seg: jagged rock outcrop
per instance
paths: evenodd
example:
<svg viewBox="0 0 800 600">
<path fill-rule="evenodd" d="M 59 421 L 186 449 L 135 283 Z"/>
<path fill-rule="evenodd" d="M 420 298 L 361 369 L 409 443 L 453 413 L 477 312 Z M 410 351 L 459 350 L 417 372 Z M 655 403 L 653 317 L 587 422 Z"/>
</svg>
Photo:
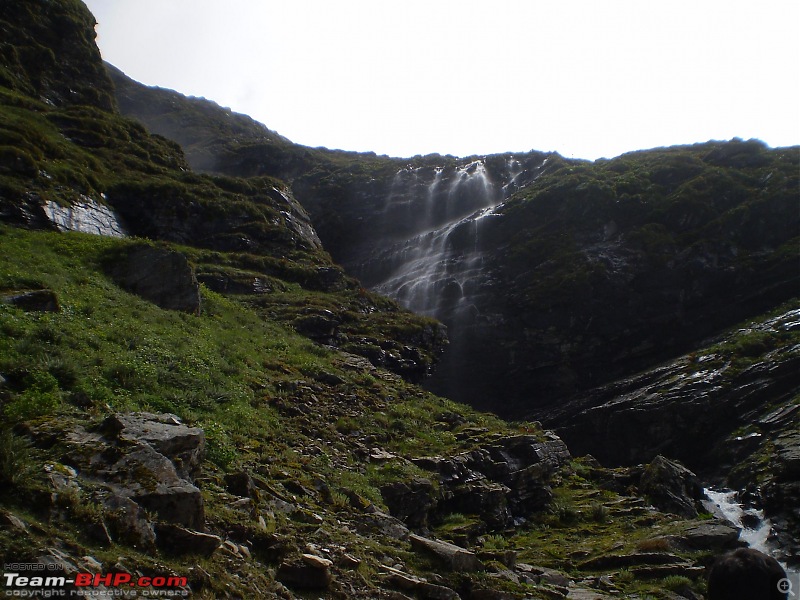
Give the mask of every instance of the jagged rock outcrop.
<svg viewBox="0 0 800 600">
<path fill-rule="evenodd" d="M 157 545 L 172 553 L 202 552 L 207 554 L 212 540 L 204 534 L 189 530 L 201 530 L 205 527 L 204 505 L 201 493 L 189 478 L 197 474 L 206 444 L 203 430 L 184 426 L 174 414 L 135 413 L 110 415 L 97 428 L 89 429 L 78 426 L 66 433 L 64 461 L 71 465 L 62 473 L 55 469 L 50 475 L 57 493 L 68 489 L 80 494 L 82 487 L 94 490 L 93 495 L 107 508 L 108 528 L 117 541 L 146 549 Z M 44 440 L 53 434 L 47 424 L 31 430 L 34 438 Z M 156 523 L 151 520 L 151 514 L 157 518 Z"/>
<path fill-rule="evenodd" d="M 572 458 L 566 446 L 557 436 L 549 432 L 542 438 L 532 435 L 502 437 L 473 451 L 452 457 L 431 457 L 415 459 L 413 463 L 438 475 L 437 485 L 426 479 L 416 479 L 409 482 L 397 482 L 381 488 L 382 495 L 393 515 L 403 520 L 412 528 L 425 529 L 442 516 L 453 512 L 477 515 L 491 531 L 525 521 L 532 513 L 545 507 L 551 499 L 550 478 Z"/>
<path fill-rule="evenodd" d="M 698 502 L 705 498 L 702 484 L 695 474 L 681 464 L 659 455 L 648 465 L 644 468 L 639 484 L 639 490 L 661 511 L 672 513 L 689 518 L 698 517 Z"/>
</svg>

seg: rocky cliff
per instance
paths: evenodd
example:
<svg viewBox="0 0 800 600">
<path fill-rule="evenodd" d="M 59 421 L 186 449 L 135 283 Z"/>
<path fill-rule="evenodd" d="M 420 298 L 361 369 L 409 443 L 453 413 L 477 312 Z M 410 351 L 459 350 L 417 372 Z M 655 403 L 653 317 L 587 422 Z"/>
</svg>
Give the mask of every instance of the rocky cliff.
<svg viewBox="0 0 800 600">
<path fill-rule="evenodd" d="M 352 274 L 417 311 L 442 319 L 449 327 L 451 345 L 429 386 L 435 391 L 504 415 L 535 415 L 539 408 L 692 349 L 706 338 L 798 295 L 797 249 L 800 152 L 797 148 L 769 149 L 759 142 L 737 140 L 631 153 L 611 160 L 588 163 L 536 152 L 460 159 L 435 155 L 405 159 L 298 147 L 248 119 L 200 99 L 186 99 L 166 90 L 148 90 L 114 71 L 120 107 L 155 131 L 169 136 L 181 124 L 190 162 L 203 169 L 247 176 L 270 174 L 286 178 L 300 201 L 307 207 L 326 247 Z M 223 129 L 238 134 L 230 137 L 214 135 Z"/>
<path fill-rule="evenodd" d="M 566 598 L 665 593 L 696 599 L 704 591 L 703 570 L 716 553 L 737 546 L 737 529 L 704 513 L 698 479 L 683 466 L 659 456 L 644 467 L 605 469 L 592 457 L 576 458 L 557 435 L 532 422 L 512 423 L 436 396 L 414 384 L 429 372 L 446 340 L 441 325 L 365 288 L 336 264 L 322 247 L 330 241 L 338 254 L 352 251 L 352 267 L 377 273 L 377 287 L 393 280 L 380 274 L 394 253 L 366 255 L 351 236 L 375 228 L 374 244 L 388 231 L 377 219 L 381 206 L 401 225 L 397 248 L 417 239 L 444 244 L 422 282 L 449 288 L 446 317 L 484 318 L 464 298 L 482 299 L 485 279 L 470 287 L 462 275 L 492 255 L 485 247 L 483 223 L 507 224 L 516 195 L 538 184 L 545 191 L 559 172 L 575 163 L 541 153 L 480 158 L 422 157 L 407 161 L 299 148 L 255 124 L 230 116 L 215 136 L 184 140 L 191 152 L 117 114 L 93 40 L 93 19 L 78 0 L 55 0 L 2 6 L 3 79 L 0 90 L 0 355 L 0 554 L 27 571 L 51 575 L 114 574 L 130 582 L 167 582 L 170 593 L 203 598 L 514 598 Z M 791 406 L 762 418 L 775 426 L 780 469 L 773 472 L 775 499 L 795 480 Z M 249 178 L 192 172 L 196 156 L 222 146 L 220 157 Z M 367 203 L 369 227 L 352 226 L 362 200 Z M 339 210 L 343 219 L 318 228 L 322 216 Z M 429 220 L 419 226 L 412 217 L 429 207 Z M 487 272 L 499 283 L 506 274 L 495 264 Z M 256 128 L 261 146 L 242 142 Z M 758 458 L 752 472 L 765 473 Z"/>
</svg>

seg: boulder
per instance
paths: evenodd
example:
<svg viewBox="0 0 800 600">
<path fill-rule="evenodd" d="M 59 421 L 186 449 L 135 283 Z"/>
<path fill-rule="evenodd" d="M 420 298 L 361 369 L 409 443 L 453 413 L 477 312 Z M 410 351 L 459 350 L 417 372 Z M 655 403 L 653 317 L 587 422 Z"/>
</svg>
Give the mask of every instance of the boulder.
<svg viewBox="0 0 800 600">
<path fill-rule="evenodd" d="M 115 494 L 111 494 L 105 500 L 103 504 L 106 509 L 106 519 L 110 527 L 113 538 L 120 543 L 126 544 L 145 551 L 155 548 L 155 532 L 152 524 L 148 521 L 146 512 L 141 506 L 129 498 Z"/>
<path fill-rule="evenodd" d="M 737 544 L 740 531 L 740 529 L 728 524 L 717 522 L 709 522 L 693 526 L 685 530 L 682 535 L 682 539 L 686 544 L 695 549 L 708 550 L 733 547 Z"/>
<path fill-rule="evenodd" d="M 288 586 L 300 589 L 327 589 L 332 581 L 332 575 L 330 569 L 332 561 L 310 554 L 302 554 L 300 557 L 285 561 L 279 567 L 275 578 Z"/>
<path fill-rule="evenodd" d="M 450 543 L 427 538 L 410 533 L 409 538 L 413 549 L 420 550 L 439 558 L 451 571 L 462 572 L 471 572 L 483 570 L 485 568 L 475 554 L 465 549 Z"/>
<path fill-rule="evenodd" d="M 648 497 L 653 504 L 661 511 L 673 513 L 688 518 L 698 517 L 697 502 L 705 497 L 702 484 L 694 473 L 679 463 L 659 455 L 644 469 L 639 486 L 640 492 Z"/>
<path fill-rule="evenodd" d="M 430 480 L 423 478 L 416 478 L 408 482 L 395 482 L 381 486 L 380 491 L 383 498 L 392 515 L 402 520 L 408 527 L 415 528 L 428 527 L 428 513 L 436 503 L 434 487 Z"/>
<path fill-rule="evenodd" d="M 37 290 L 27 290 L 15 292 L 1 297 L 3 302 L 17 307 L 27 312 L 59 312 L 60 308 L 59 301 L 54 291 L 47 289 L 41 289 Z"/>
<path fill-rule="evenodd" d="M 205 437 L 202 429 L 183 425 L 178 417 L 172 414 L 156 414 L 143 412 L 142 413 L 115 414 L 108 417 L 101 426 L 102 430 L 116 436 L 119 440 L 129 443 L 144 442 L 173 462 L 177 470 L 184 476 L 194 473 L 198 470 L 205 451 Z"/>
<path fill-rule="evenodd" d="M 128 291 L 152 302 L 162 308 L 196 314 L 200 312 L 200 301 L 199 285 L 193 270 L 185 256 L 179 252 L 143 244 L 129 247 L 124 255 L 117 257 L 109 267 L 109 273 L 116 283 Z"/>
<path fill-rule="evenodd" d="M 103 480 L 122 496 L 130 498 L 142 507 L 155 513 L 160 520 L 183 525 L 192 528 L 201 528 L 204 524 L 204 510 L 202 497 L 199 489 L 187 480 L 179 476 L 172 462 L 151 447 L 143 444 L 133 451 L 124 455 L 118 460 L 98 473 L 103 476 Z"/>
</svg>

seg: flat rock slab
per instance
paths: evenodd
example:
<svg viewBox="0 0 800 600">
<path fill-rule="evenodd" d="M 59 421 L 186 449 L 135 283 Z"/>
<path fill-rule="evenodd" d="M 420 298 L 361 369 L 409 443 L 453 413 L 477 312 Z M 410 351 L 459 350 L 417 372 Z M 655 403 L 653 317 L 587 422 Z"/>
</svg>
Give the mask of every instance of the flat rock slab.
<svg viewBox="0 0 800 600">
<path fill-rule="evenodd" d="M 409 539 L 413 548 L 417 550 L 422 550 L 437 557 L 453 571 L 466 572 L 472 572 L 485 569 L 483 565 L 474 553 L 453 544 L 437 540 L 428 539 L 418 535 L 410 534 Z"/>
<path fill-rule="evenodd" d="M 689 546 L 698 549 L 728 548 L 736 545 L 740 533 L 740 529 L 733 526 L 714 522 L 710 522 L 694 526 L 684 531 L 681 537 Z"/>
</svg>

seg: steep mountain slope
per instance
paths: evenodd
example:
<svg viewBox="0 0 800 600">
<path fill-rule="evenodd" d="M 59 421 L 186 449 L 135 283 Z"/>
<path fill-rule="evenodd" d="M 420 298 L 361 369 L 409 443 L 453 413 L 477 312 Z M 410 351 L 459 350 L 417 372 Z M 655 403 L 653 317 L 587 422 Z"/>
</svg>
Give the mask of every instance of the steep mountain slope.
<svg viewBox="0 0 800 600">
<path fill-rule="evenodd" d="M 714 554 L 736 545 L 737 530 L 702 513 L 700 483 L 684 469 L 661 456 L 645 468 L 606 470 L 590 458 L 574 460 L 561 439 L 534 423 L 511 424 L 424 391 L 413 383 L 431 368 L 444 341 L 441 326 L 363 288 L 331 260 L 289 184 L 262 173 L 247 179 L 193 173 L 180 147 L 119 115 L 108 101 L 108 84 L 94 46 L 91 15 L 78 0 L 34 0 L 0 13 L 0 29 L 15 34 L 3 39 L 3 73 L 12 78 L 0 87 L 0 405 L 0 550 L 7 570 L 22 564 L 10 586 L 26 592 L 30 573 L 76 577 L 75 587 L 94 575 L 112 574 L 126 589 L 207 598 L 526 598 L 603 597 L 604 593 L 694 597 L 703 590 L 702 574 Z M 542 178 L 555 158 L 532 152 L 511 166 L 506 157 L 468 163 L 449 158 L 440 175 L 467 200 L 480 183 L 508 172 L 509 185 Z M 355 190 L 374 167 L 392 173 L 398 162 L 377 156 L 361 171 L 345 153 L 332 153 L 325 167 L 305 181 L 311 189 Z M 410 193 L 437 172 L 437 158 L 419 160 L 404 188 Z M 107 579 L 98 592 L 121 592 Z"/>
<path fill-rule="evenodd" d="M 638 152 L 590 164 L 541 153 L 461 159 L 437 156 L 398 159 L 297 147 L 240 115 L 235 115 L 202 99 L 184 99 L 173 92 L 145 88 L 114 71 L 121 109 L 157 132 L 190 138 L 188 159 L 204 169 L 246 176 L 266 173 L 286 178 L 335 257 L 367 284 L 447 323 L 452 343 L 429 386 L 438 393 L 507 415 L 535 415 L 541 407 L 687 351 L 708 337 L 800 294 L 798 259 L 800 148 L 767 149 L 761 142 L 736 140 Z M 220 130 L 236 135 L 216 136 Z"/>
</svg>

